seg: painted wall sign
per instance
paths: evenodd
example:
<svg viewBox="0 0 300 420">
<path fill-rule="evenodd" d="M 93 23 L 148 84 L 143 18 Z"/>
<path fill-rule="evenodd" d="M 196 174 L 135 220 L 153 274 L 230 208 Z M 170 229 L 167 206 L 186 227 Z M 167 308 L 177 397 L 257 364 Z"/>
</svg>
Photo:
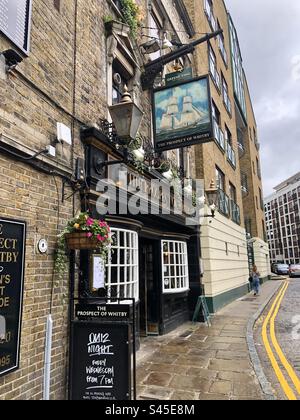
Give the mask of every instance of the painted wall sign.
<svg viewBox="0 0 300 420">
<path fill-rule="evenodd" d="M 0 375 L 4 375 L 19 368 L 19 356 L 20 336 L 23 294 L 24 272 L 25 248 L 26 226 L 25 222 L 12 221 L 0 218 Z"/>
<path fill-rule="evenodd" d="M 31 4 L 31 0 L 0 0 L 0 31 L 4 33 L 12 42 L 24 52 L 27 53 L 29 52 L 29 40 L 30 26 Z"/>
<path fill-rule="evenodd" d="M 116 324 L 89 322 L 72 322 L 71 366 L 70 385 L 70 400 L 129 400 L 131 395 L 131 387 L 130 378 L 131 376 L 129 336 L 129 324 L 120 323 Z"/>
<path fill-rule="evenodd" d="M 169 150 L 212 141 L 213 137 L 211 103 L 208 77 L 206 76 L 190 80 L 187 82 L 181 82 L 174 86 L 160 88 L 154 91 L 153 106 L 153 112 L 155 143 L 155 147 L 157 151 Z"/>
</svg>

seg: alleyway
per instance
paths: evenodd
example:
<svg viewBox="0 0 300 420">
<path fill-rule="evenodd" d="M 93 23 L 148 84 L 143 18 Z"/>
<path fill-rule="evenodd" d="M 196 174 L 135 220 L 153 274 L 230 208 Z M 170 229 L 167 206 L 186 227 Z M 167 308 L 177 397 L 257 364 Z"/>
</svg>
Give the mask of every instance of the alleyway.
<svg viewBox="0 0 300 420">
<path fill-rule="evenodd" d="M 249 295 L 231 304 L 214 316 L 210 329 L 204 324 L 186 324 L 171 334 L 161 337 L 148 337 L 142 340 L 141 349 L 138 353 L 138 399 L 183 400 L 229 400 L 248 399 L 259 400 L 265 398 L 255 374 L 250 358 L 246 339 L 248 321 L 274 293 L 280 285 L 282 281 L 272 281 L 265 284 L 259 297 Z"/>
</svg>

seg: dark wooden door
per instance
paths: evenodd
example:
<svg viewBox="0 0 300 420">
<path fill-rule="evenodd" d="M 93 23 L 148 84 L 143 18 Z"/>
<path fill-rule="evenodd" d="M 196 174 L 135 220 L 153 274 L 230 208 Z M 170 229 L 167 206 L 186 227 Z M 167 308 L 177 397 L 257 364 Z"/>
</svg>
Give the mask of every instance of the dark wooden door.
<svg viewBox="0 0 300 420">
<path fill-rule="evenodd" d="M 140 248 L 140 333 L 145 336 L 153 334 L 159 334 L 159 287 L 158 263 L 156 256 L 156 250 L 155 241 L 146 241 L 142 240 Z"/>
</svg>

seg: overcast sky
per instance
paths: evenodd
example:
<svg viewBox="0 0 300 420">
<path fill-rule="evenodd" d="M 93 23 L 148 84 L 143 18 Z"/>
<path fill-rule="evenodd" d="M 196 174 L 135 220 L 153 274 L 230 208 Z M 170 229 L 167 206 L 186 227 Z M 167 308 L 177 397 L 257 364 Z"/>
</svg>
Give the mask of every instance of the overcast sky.
<svg viewBox="0 0 300 420">
<path fill-rule="evenodd" d="M 261 161 L 265 196 L 273 193 L 273 187 L 282 181 L 300 171 L 300 0 L 225 0 L 228 9 L 234 21 L 238 34 L 246 73 L 252 98 L 258 126 L 259 140 L 261 144 Z"/>
</svg>

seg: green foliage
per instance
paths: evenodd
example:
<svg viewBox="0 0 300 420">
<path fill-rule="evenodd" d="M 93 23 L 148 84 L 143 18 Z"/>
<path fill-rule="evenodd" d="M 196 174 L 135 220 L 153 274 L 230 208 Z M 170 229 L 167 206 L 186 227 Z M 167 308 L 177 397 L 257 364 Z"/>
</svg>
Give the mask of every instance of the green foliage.
<svg viewBox="0 0 300 420">
<path fill-rule="evenodd" d="M 136 38 L 139 25 L 139 15 L 140 11 L 139 7 L 136 3 L 135 0 L 120 0 L 121 4 L 121 8 L 122 14 L 123 15 L 122 20 L 131 28 L 131 32 L 133 37 Z"/>
<path fill-rule="evenodd" d="M 130 141 L 130 143 L 128 145 L 128 149 L 131 151 L 136 150 L 141 148 L 143 144 L 143 140 L 141 136 L 139 135 L 137 135 L 135 139 Z"/>
<path fill-rule="evenodd" d="M 113 19 L 114 18 L 110 15 L 105 15 L 103 18 L 103 22 L 106 23 L 111 22 Z"/>
<path fill-rule="evenodd" d="M 96 240 L 99 248 L 99 252 L 104 260 L 106 260 L 109 248 L 112 242 L 110 228 L 108 224 L 104 221 L 91 218 L 87 212 L 81 212 L 76 217 L 71 219 L 60 235 L 58 237 L 57 247 L 55 255 L 55 273 L 61 281 L 68 272 L 68 263 L 66 239 L 66 234 L 84 232 L 89 239 Z"/>
</svg>

